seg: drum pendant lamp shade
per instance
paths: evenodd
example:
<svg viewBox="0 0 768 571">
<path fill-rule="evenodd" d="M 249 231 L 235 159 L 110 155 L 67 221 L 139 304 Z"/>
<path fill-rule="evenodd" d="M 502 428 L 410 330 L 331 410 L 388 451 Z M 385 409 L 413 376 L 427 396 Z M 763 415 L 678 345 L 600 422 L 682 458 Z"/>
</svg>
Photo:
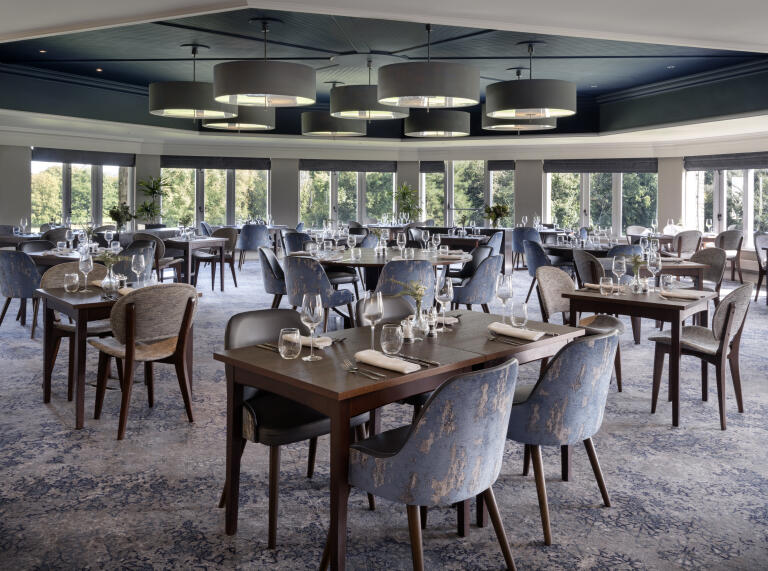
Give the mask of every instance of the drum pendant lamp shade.
<svg viewBox="0 0 768 571">
<path fill-rule="evenodd" d="M 215 101 L 213 97 L 213 87 L 211 83 L 191 81 L 176 81 L 174 82 L 158 82 L 149 84 L 149 110 L 151 114 L 166 117 L 193 119 L 224 118 L 236 117 L 238 107 Z"/>
<path fill-rule="evenodd" d="M 251 61 L 232 61 L 214 65 L 214 98 L 220 102 L 245 106 L 276 107 L 288 107 L 314 104 L 316 98 L 316 74 L 313 68 L 305 65 L 289 62 L 268 60 L 264 61 L 255 60 Z"/>
<path fill-rule="evenodd" d="M 411 111 L 409 117 L 405 119 L 404 126 L 405 135 L 411 137 L 438 137 L 442 138 L 468 136 L 470 132 L 470 114 L 467 112 L 441 109 L 431 110 L 416 109 Z"/>
<path fill-rule="evenodd" d="M 302 135 L 309 136 L 332 136 L 336 137 L 365 136 L 367 132 L 366 124 L 365 120 L 340 119 L 332 116 L 328 113 L 324 111 L 310 111 L 301 113 L 301 121 Z"/>
<path fill-rule="evenodd" d="M 384 105 L 408 107 L 435 108 L 460 107 L 474 105 L 479 102 L 479 71 L 473 67 L 458 63 L 429 61 L 427 62 L 411 62 L 391 64 L 380 68 L 378 74 L 378 101 Z"/>
<path fill-rule="evenodd" d="M 378 100 L 378 89 L 376 85 L 350 85 L 332 87 L 330 94 L 330 112 L 333 117 L 344 119 L 363 119 L 367 120 L 400 119 L 408 116 L 408 109 L 404 107 L 397 107 L 380 104 Z"/>
<path fill-rule="evenodd" d="M 566 117 L 576 113 L 576 84 L 568 81 L 549 79 L 530 79 L 526 80 L 513 80 L 500 82 L 489 85 L 486 90 L 486 112 L 489 117 L 496 119 L 532 119 Z"/>
<path fill-rule="evenodd" d="M 551 129 L 557 128 L 557 119 L 553 118 L 529 119 L 497 119 L 487 116 L 486 111 L 486 104 L 481 105 L 481 125 L 483 130 L 502 131 L 533 131 Z"/>
<path fill-rule="evenodd" d="M 212 119 L 203 121 L 203 127 L 212 129 L 250 131 L 267 130 L 275 129 L 275 108 L 247 107 L 243 106 L 238 108 L 237 116 L 229 119 Z"/>
</svg>

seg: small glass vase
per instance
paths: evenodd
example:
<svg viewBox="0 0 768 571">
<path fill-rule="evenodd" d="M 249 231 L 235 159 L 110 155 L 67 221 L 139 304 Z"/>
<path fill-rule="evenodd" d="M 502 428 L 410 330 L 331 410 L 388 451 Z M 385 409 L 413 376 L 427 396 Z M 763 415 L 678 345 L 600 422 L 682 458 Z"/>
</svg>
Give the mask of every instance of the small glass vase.
<svg viewBox="0 0 768 571">
<path fill-rule="evenodd" d="M 119 288 L 119 283 L 113 271 L 113 266 L 109 266 L 107 270 L 107 274 L 101 283 L 101 287 L 104 292 L 105 296 L 115 296 Z"/>
<path fill-rule="evenodd" d="M 639 277 L 639 272 L 634 275 L 632 282 L 629 285 L 630 292 L 634 294 L 638 294 L 643 293 L 643 287 Z"/>
<path fill-rule="evenodd" d="M 415 341 L 423 341 L 429 330 L 429 326 L 423 315 L 422 308 L 422 299 L 416 299 L 416 311 L 411 321 L 411 328 L 413 335 Z"/>
</svg>

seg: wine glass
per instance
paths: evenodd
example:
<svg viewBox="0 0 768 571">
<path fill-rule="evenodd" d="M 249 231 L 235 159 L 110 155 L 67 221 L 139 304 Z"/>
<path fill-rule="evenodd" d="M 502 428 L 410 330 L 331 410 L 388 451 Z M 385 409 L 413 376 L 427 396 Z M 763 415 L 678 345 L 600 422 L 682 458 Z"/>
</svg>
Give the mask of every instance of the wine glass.
<svg viewBox="0 0 768 571">
<path fill-rule="evenodd" d="M 107 243 L 107 244 L 111 243 L 114 237 L 114 232 L 111 230 L 106 230 L 104 236 L 104 238 Z"/>
<path fill-rule="evenodd" d="M 403 256 L 403 250 L 406 245 L 407 241 L 407 238 L 405 232 L 401 232 L 397 234 L 396 241 L 398 248 L 399 248 L 401 257 Z"/>
<path fill-rule="evenodd" d="M 498 274 L 496 282 L 496 296 L 501 302 L 503 306 L 502 315 L 502 324 L 504 323 L 506 314 L 506 307 L 507 301 L 511 298 L 513 293 L 512 288 L 512 275 Z"/>
<path fill-rule="evenodd" d="M 512 309 L 511 322 L 513 326 L 518 327 L 525 329 L 526 324 L 528 319 L 527 303 L 523 302 L 519 302 L 517 303 L 513 303 Z"/>
<path fill-rule="evenodd" d="M 138 254 L 133 254 L 131 268 L 136 277 L 140 288 L 143 281 L 143 276 L 146 266 L 146 262 L 143 254 L 137 253 Z"/>
<path fill-rule="evenodd" d="M 647 267 L 648 271 L 652 274 L 652 280 L 651 292 L 655 291 L 656 276 L 662 269 L 662 262 L 661 257 L 658 253 L 654 252 L 649 252 L 649 255 L 647 263 Z"/>
<path fill-rule="evenodd" d="M 382 328 L 380 339 L 381 350 L 387 355 L 392 356 L 397 354 L 401 350 L 403 343 L 403 332 L 402 327 L 398 324 L 384 324 Z"/>
<path fill-rule="evenodd" d="M 280 354 L 283 359 L 289 360 L 297 358 L 300 354 L 302 345 L 299 329 L 295 328 L 284 328 L 280 330 L 278 341 L 278 349 Z"/>
<path fill-rule="evenodd" d="M 367 291 L 364 298 L 363 317 L 371 323 L 371 349 L 375 350 L 374 338 L 375 332 L 375 325 L 383 318 L 383 304 L 381 292 L 373 292 Z"/>
<path fill-rule="evenodd" d="M 22 235 L 27 233 L 28 225 L 28 220 L 25 216 L 20 219 L 20 227 Z"/>
<path fill-rule="evenodd" d="M 310 330 L 310 355 L 304 357 L 303 361 L 315 361 L 323 359 L 318 355 L 314 355 L 314 336 L 316 327 L 322 322 L 324 313 L 320 294 L 304 294 L 302 301 L 302 305 L 300 315 L 301 322 Z"/>
<path fill-rule="evenodd" d="M 90 254 L 86 254 L 80 258 L 79 263 L 79 269 L 84 275 L 84 286 L 83 292 L 88 292 L 92 291 L 88 288 L 88 277 L 89 273 L 93 270 L 93 262 L 92 258 Z"/>
<path fill-rule="evenodd" d="M 617 280 L 617 291 L 615 295 L 620 295 L 621 291 L 621 278 L 626 272 L 626 259 L 622 256 L 615 256 L 613 259 L 612 270 Z"/>
<path fill-rule="evenodd" d="M 430 239 L 429 231 L 425 230 L 422 230 L 421 235 L 421 241 L 423 246 L 423 250 L 421 251 L 425 252 L 428 251 L 428 243 Z"/>
<path fill-rule="evenodd" d="M 705 221 L 705 226 L 706 230 L 708 233 L 710 232 L 713 225 L 713 222 L 711 218 L 707 218 Z"/>
<path fill-rule="evenodd" d="M 656 234 L 658 225 L 658 220 L 657 218 L 653 218 L 651 221 L 651 227 L 654 234 Z"/>
<path fill-rule="evenodd" d="M 648 254 L 648 251 L 650 246 L 650 242 L 646 236 L 642 236 L 639 241 L 639 244 L 642 250 L 642 253 L 645 258 Z"/>
<path fill-rule="evenodd" d="M 441 242 L 441 237 L 439 233 L 440 232 L 434 232 L 431 238 L 432 245 L 434 246 L 435 250 L 438 250 Z"/>
<path fill-rule="evenodd" d="M 528 217 L 527 215 L 523 215 L 521 218 L 522 225 L 525 227 L 526 225 L 527 227 Z"/>
<path fill-rule="evenodd" d="M 451 278 L 445 275 L 442 283 L 438 289 L 435 297 L 441 305 L 442 315 L 443 319 L 442 324 L 438 331 L 446 331 L 447 327 L 445 322 L 446 316 L 446 305 L 452 302 L 454 293 Z"/>
</svg>

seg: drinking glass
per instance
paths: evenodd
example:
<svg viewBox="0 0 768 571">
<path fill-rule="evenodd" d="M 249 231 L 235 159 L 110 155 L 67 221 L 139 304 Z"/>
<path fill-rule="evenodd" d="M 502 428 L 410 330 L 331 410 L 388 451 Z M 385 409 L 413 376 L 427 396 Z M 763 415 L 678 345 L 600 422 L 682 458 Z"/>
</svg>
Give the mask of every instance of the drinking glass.
<svg viewBox="0 0 768 571">
<path fill-rule="evenodd" d="M 384 324 L 382 328 L 380 339 L 381 350 L 387 355 L 396 355 L 401 350 L 403 343 L 403 332 L 402 327 L 398 324 Z"/>
<path fill-rule="evenodd" d="M 413 259 L 415 254 L 415 252 L 414 248 L 405 248 L 403 254 L 403 258 L 406 260 Z"/>
<path fill-rule="evenodd" d="M 307 242 L 306 245 L 306 251 L 312 256 L 316 256 L 318 252 L 318 244 L 315 242 Z"/>
<path fill-rule="evenodd" d="M 131 268 L 136 277 L 139 287 L 141 287 L 143 280 L 143 275 L 146 267 L 146 263 L 145 259 L 143 255 L 139 253 L 132 255 L 132 261 Z"/>
<path fill-rule="evenodd" d="M 381 237 L 386 243 L 390 238 L 390 233 L 389 229 L 385 228 L 381 230 Z"/>
<path fill-rule="evenodd" d="M 650 244 L 648 238 L 644 236 L 642 236 L 639 241 L 639 244 L 642 250 L 643 256 L 647 257 Z"/>
<path fill-rule="evenodd" d="M 421 241 L 423 245 L 423 250 L 421 250 L 425 252 L 429 250 L 428 249 L 427 246 L 430 239 L 429 231 L 425 230 L 424 229 L 421 233 Z"/>
<path fill-rule="evenodd" d="M 13 226 L 13 234 L 15 235 L 19 235 L 20 233 L 20 227 L 18 226 Z"/>
<path fill-rule="evenodd" d="M 612 270 L 617 280 L 617 290 L 615 295 L 620 295 L 621 291 L 621 278 L 626 272 L 626 259 L 622 256 L 615 256 L 613 259 Z"/>
<path fill-rule="evenodd" d="M 433 247 L 434 245 L 435 250 L 439 249 L 439 247 L 441 242 L 441 238 L 440 233 L 436 232 L 432 235 L 431 239 Z"/>
<path fill-rule="evenodd" d="M 64 275 L 64 287 L 65 291 L 69 293 L 74 293 L 78 291 L 79 285 L 79 273 L 69 273 Z"/>
<path fill-rule="evenodd" d="M 655 291 L 656 276 L 662 269 L 662 261 L 660 255 L 652 251 L 649 254 L 647 263 L 647 267 L 648 271 L 652 274 L 653 281 L 650 290 L 651 292 Z"/>
<path fill-rule="evenodd" d="M 441 245 L 439 248 L 439 254 L 444 256 L 449 254 L 449 246 L 447 245 Z"/>
<path fill-rule="evenodd" d="M 110 230 L 106 230 L 104 236 L 106 242 L 108 243 L 112 242 L 112 241 L 114 237 L 114 232 Z"/>
<path fill-rule="evenodd" d="M 707 218 L 705 221 L 705 226 L 708 233 L 710 232 L 713 225 L 713 222 L 711 218 Z"/>
<path fill-rule="evenodd" d="M 334 241 L 332 240 L 324 240 L 323 243 L 323 250 L 329 252 L 334 250 Z"/>
<path fill-rule="evenodd" d="M 524 227 L 527 226 L 528 218 L 528 217 L 529 216 L 525 215 L 521 217 L 521 220 L 522 224 Z"/>
<path fill-rule="evenodd" d="M 280 330 L 278 341 L 278 347 L 280 355 L 284 359 L 289 360 L 297 358 L 301 352 L 301 341 L 299 329 L 295 328 L 284 328 Z"/>
<path fill-rule="evenodd" d="M 88 289 L 88 277 L 89 273 L 93 270 L 93 262 L 92 258 L 89 253 L 81 257 L 79 263 L 79 269 L 84 275 L 84 285 L 83 292 L 89 292 L 92 291 Z"/>
<path fill-rule="evenodd" d="M 397 234 L 396 243 L 398 247 L 400 250 L 400 255 L 403 256 L 403 250 L 405 247 L 407 242 L 407 238 L 405 232 L 401 232 Z"/>
<path fill-rule="evenodd" d="M 452 302 L 453 298 L 453 288 L 451 278 L 445 276 L 441 285 L 437 290 L 436 297 L 437 301 L 440 302 L 441 306 L 443 321 L 442 325 L 439 329 L 439 331 L 446 331 L 447 329 L 445 322 L 446 314 L 446 305 Z"/>
<path fill-rule="evenodd" d="M 121 251 L 120 242 L 115 240 L 113 240 L 110 244 L 110 249 L 112 253 L 117 254 Z"/>
<path fill-rule="evenodd" d="M 613 279 L 610 277 L 601 277 L 599 282 L 600 290 L 600 295 L 610 295 L 613 290 Z"/>
<path fill-rule="evenodd" d="M 527 307 L 527 303 L 523 302 L 516 302 L 518 303 L 513 303 L 512 308 L 511 321 L 513 326 L 523 328 L 524 330 L 528 319 Z"/>
<path fill-rule="evenodd" d="M 383 305 L 381 292 L 372 292 L 368 291 L 364 296 L 363 316 L 371 323 L 371 349 L 375 350 L 374 338 L 375 332 L 375 325 L 383 318 Z"/>
<path fill-rule="evenodd" d="M 347 234 L 347 244 L 348 248 L 352 249 L 356 248 L 358 235 L 351 234 Z"/>
<path fill-rule="evenodd" d="M 651 227 L 654 234 L 657 232 L 658 223 L 658 219 L 657 218 L 653 218 L 651 221 Z"/>
<path fill-rule="evenodd" d="M 512 275 L 498 274 L 496 282 L 496 296 L 501 302 L 503 306 L 502 313 L 502 323 L 504 323 L 506 314 L 506 307 L 507 301 L 511 298 L 513 293 L 512 288 Z"/>
<path fill-rule="evenodd" d="M 20 219 L 20 223 L 21 233 L 23 234 L 27 233 L 28 225 L 28 220 L 25 216 Z"/>
<path fill-rule="evenodd" d="M 303 357 L 303 361 L 315 361 L 323 359 L 318 355 L 314 355 L 314 336 L 316 327 L 323 321 L 323 311 L 322 300 L 320 294 L 304 294 L 301 307 L 300 318 L 303 324 L 309 329 L 311 338 L 310 349 L 310 355 Z"/>
<path fill-rule="evenodd" d="M 661 284 L 660 292 L 662 294 L 669 291 L 669 290 L 673 289 L 673 276 L 668 274 L 666 275 L 662 275 L 660 279 L 660 286 Z"/>
<path fill-rule="evenodd" d="M 56 243 L 56 247 L 58 252 L 62 252 L 66 247 L 66 242 L 62 241 L 60 241 Z"/>
<path fill-rule="evenodd" d="M 74 234 L 72 230 L 71 229 L 67 229 L 65 233 L 65 239 L 67 243 L 67 249 L 71 249 L 73 248 L 73 244 Z"/>
<path fill-rule="evenodd" d="M 651 239 L 650 243 L 651 247 L 651 251 L 658 253 L 660 250 L 660 243 L 658 239 Z"/>
</svg>

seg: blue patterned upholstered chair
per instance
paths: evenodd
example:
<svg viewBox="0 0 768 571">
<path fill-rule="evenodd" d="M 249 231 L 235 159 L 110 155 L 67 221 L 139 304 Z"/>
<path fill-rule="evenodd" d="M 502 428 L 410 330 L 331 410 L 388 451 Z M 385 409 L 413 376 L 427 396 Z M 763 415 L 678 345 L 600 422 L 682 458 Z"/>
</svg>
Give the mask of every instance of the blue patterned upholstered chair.
<svg viewBox="0 0 768 571">
<path fill-rule="evenodd" d="M 608 251 L 606 257 L 611 258 L 617 256 L 631 257 L 635 255 L 642 255 L 642 248 L 638 245 L 621 244 L 611 247 Z"/>
<path fill-rule="evenodd" d="M 39 286 L 41 277 L 34 262 L 28 254 L 20 251 L 0 250 L 0 296 L 4 296 L 6 300 L 0 315 L 0 326 L 12 299 L 18 298 L 20 302 L 20 308 L 17 318 L 22 326 L 26 326 L 26 299 L 33 299 L 33 318 L 30 337 L 34 337 L 39 306 L 39 298 L 34 298 L 34 292 Z"/>
<path fill-rule="evenodd" d="M 588 228 L 583 226 L 584 227 L 580 227 L 578 233 L 578 237 L 583 240 L 587 240 L 589 236 L 589 230 Z"/>
<path fill-rule="evenodd" d="M 278 308 L 282 298 L 287 293 L 286 288 L 285 274 L 277 258 L 271 248 L 262 246 L 259 250 L 260 263 L 265 292 L 274 296 L 271 308 L 274 309 Z"/>
<path fill-rule="evenodd" d="M 528 272 L 531 279 L 530 286 L 526 298 L 526 303 L 528 302 L 536 282 L 536 272 L 538 268 L 553 265 L 540 243 L 524 240 L 524 247 Z"/>
<path fill-rule="evenodd" d="M 550 546 L 552 540 L 541 452 L 540 446 L 570 446 L 581 441 L 585 445 L 605 506 L 610 508 L 610 500 L 591 438 L 599 429 L 602 423 L 616 349 L 618 344 L 618 334 L 614 332 L 609 334 L 590 336 L 575 340 L 563 347 L 550 361 L 535 385 L 518 387 L 510 419 L 507 437 L 525 445 L 525 459 L 524 474 L 528 473 L 528 462 L 532 458 L 538 494 L 545 544 Z"/>
<path fill-rule="evenodd" d="M 444 506 L 467 500 L 480 494 L 484 496 L 508 569 L 514 569 L 514 563 L 493 492 L 492 487 L 500 472 L 504 451 L 505 429 L 509 420 L 518 366 L 516 360 L 511 360 L 495 367 L 460 375 L 446 381 L 435 391 L 412 424 L 388 431 L 353 445 L 350 450 L 349 484 L 391 501 L 406 504 L 409 524 L 414 569 L 423 569 L 421 537 L 421 517 L 419 507 Z"/>
<path fill-rule="evenodd" d="M 334 289 L 327 276 L 321 264 L 315 259 L 305 256 L 286 256 L 284 260 L 284 270 L 289 304 L 294 308 L 302 306 L 304 294 L 320 294 L 324 310 L 323 332 L 327 330 L 329 311 L 334 310 L 347 320 L 350 326 L 354 326 L 354 312 L 353 308 L 354 296 L 348 289 Z M 348 317 L 339 312 L 337 308 L 346 305 L 348 310 Z"/>
<path fill-rule="evenodd" d="M 46 251 L 53 249 L 57 246 L 53 243 L 48 240 L 41 240 L 32 240 L 21 243 L 18 247 L 18 250 L 25 253 L 34 253 Z"/>
<path fill-rule="evenodd" d="M 503 256 L 498 255 L 496 256 L 490 256 L 481 262 L 473 276 L 467 280 L 464 284 L 453 288 L 454 293 L 453 304 L 454 308 L 458 308 L 460 304 L 464 304 L 471 310 L 473 304 L 480 304 L 485 313 L 489 313 L 489 309 L 488 304 L 492 302 L 495 296 L 495 288 L 497 276 L 501 272 L 503 261 Z"/>
<path fill-rule="evenodd" d="M 515 227 L 512 232 L 512 247 L 514 255 L 513 258 L 513 267 L 518 267 L 520 261 L 522 260 L 525 253 L 524 246 L 524 241 L 528 240 L 529 241 L 541 243 L 541 238 L 539 233 L 535 228 L 529 227 Z"/>
<path fill-rule="evenodd" d="M 271 241 L 268 227 L 264 224 L 244 224 L 239 234 L 235 250 L 239 250 L 238 270 L 242 269 L 248 251 L 257 251 L 262 247 L 271 247 Z"/>
<path fill-rule="evenodd" d="M 213 228 L 212 227 L 209 223 L 205 221 L 201 221 L 199 225 L 199 228 L 203 236 L 211 236 L 213 232 Z"/>
<path fill-rule="evenodd" d="M 741 261 L 740 261 L 743 242 L 743 230 L 734 229 L 721 232 L 715 239 L 714 246 L 726 251 L 727 260 L 731 262 L 731 281 L 735 281 L 735 273 L 738 269 L 739 279 L 740 283 L 744 283 L 742 274 Z"/>
<path fill-rule="evenodd" d="M 330 418 L 302 404 L 270 392 L 248 387 L 243 387 L 243 432 L 239 450 L 241 456 L 248 441 L 269 446 L 269 472 L 268 547 L 273 550 L 276 546 L 276 539 L 278 515 L 278 498 L 281 446 L 309 440 L 309 453 L 307 469 L 307 478 L 313 477 L 318 437 L 330 433 Z M 281 328 L 297 328 L 303 334 L 309 334 L 296 311 L 285 309 L 270 309 L 239 313 L 230 318 L 225 333 L 224 346 L 227 350 L 256 345 L 261 343 L 276 342 Z M 365 413 L 351 418 L 351 427 L 355 428 L 358 438 L 364 438 L 363 424 L 369 420 L 369 414 Z M 218 507 L 224 507 L 229 483 L 225 484 Z M 228 367 L 226 373 L 228 377 L 232 374 Z"/>
<path fill-rule="evenodd" d="M 477 246 L 471 251 L 472 260 L 466 263 L 459 269 L 454 270 L 448 269 L 447 275 L 455 285 L 459 285 L 472 276 L 481 262 L 490 255 L 494 255 L 491 247 L 487 245 Z"/>
<path fill-rule="evenodd" d="M 300 222 L 296 225 L 295 230 L 298 232 L 304 232 L 305 225 L 304 222 Z"/>
<path fill-rule="evenodd" d="M 501 247 L 503 238 L 503 231 L 498 231 L 493 234 L 485 245 L 492 248 L 492 255 L 499 255 Z"/>
<path fill-rule="evenodd" d="M 415 281 L 423 284 L 426 288 L 426 292 L 422 302 L 422 308 L 427 309 L 432 306 L 434 300 L 435 278 L 434 270 L 430 262 L 423 260 L 395 260 L 386 263 L 381 272 L 375 291 L 381 292 L 383 296 L 395 296 L 400 294 L 404 288 L 404 284 Z M 409 296 L 402 296 L 415 308 L 415 300 Z"/>
<path fill-rule="evenodd" d="M 288 254 L 304 251 L 306 243 L 313 241 L 311 237 L 308 234 L 299 232 L 292 232 L 284 236 L 285 251 Z"/>
<path fill-rule="evenodd" d="M 722 431 L 726 429 L 725 397 L 726 383 L 726 364 L 729 364 L 739 413 L 744 411 L 740 379 L 739 358 L 740 341 L 749 307 L 753 283 L 747 283 L 734 290 L 721 300 L 713 315 L 711 329 L 695 325 L 683 327 L 680 338 L 682 354 L 696 357 L 701 360 L 702 400 L 708 400 L 707 363 L 715 365 L 720 422 Z M 654 364 L 652 405 L 651 412 L 655 412 L 660 386 L 665 354 L 670 353 L 671 341 L 671 334 L 664 333 L 648 338 L 656 343 Z"/>
<path fill-rule="evenodd" d="M 758 267 L 758 280 L 756 288 L 755 301 L 757 301 L 763 280 L 768 274 L 768 253 L 765 248 L 768 248 L 768 232 L 754 232 L 754 245 Z"/>
<path fill-rule="evenodd" d="M 360 244 L 360 248 L 375 248 L 378 243 L 378 236 L 372 233 L 367 233 Z"/>
</svg>

